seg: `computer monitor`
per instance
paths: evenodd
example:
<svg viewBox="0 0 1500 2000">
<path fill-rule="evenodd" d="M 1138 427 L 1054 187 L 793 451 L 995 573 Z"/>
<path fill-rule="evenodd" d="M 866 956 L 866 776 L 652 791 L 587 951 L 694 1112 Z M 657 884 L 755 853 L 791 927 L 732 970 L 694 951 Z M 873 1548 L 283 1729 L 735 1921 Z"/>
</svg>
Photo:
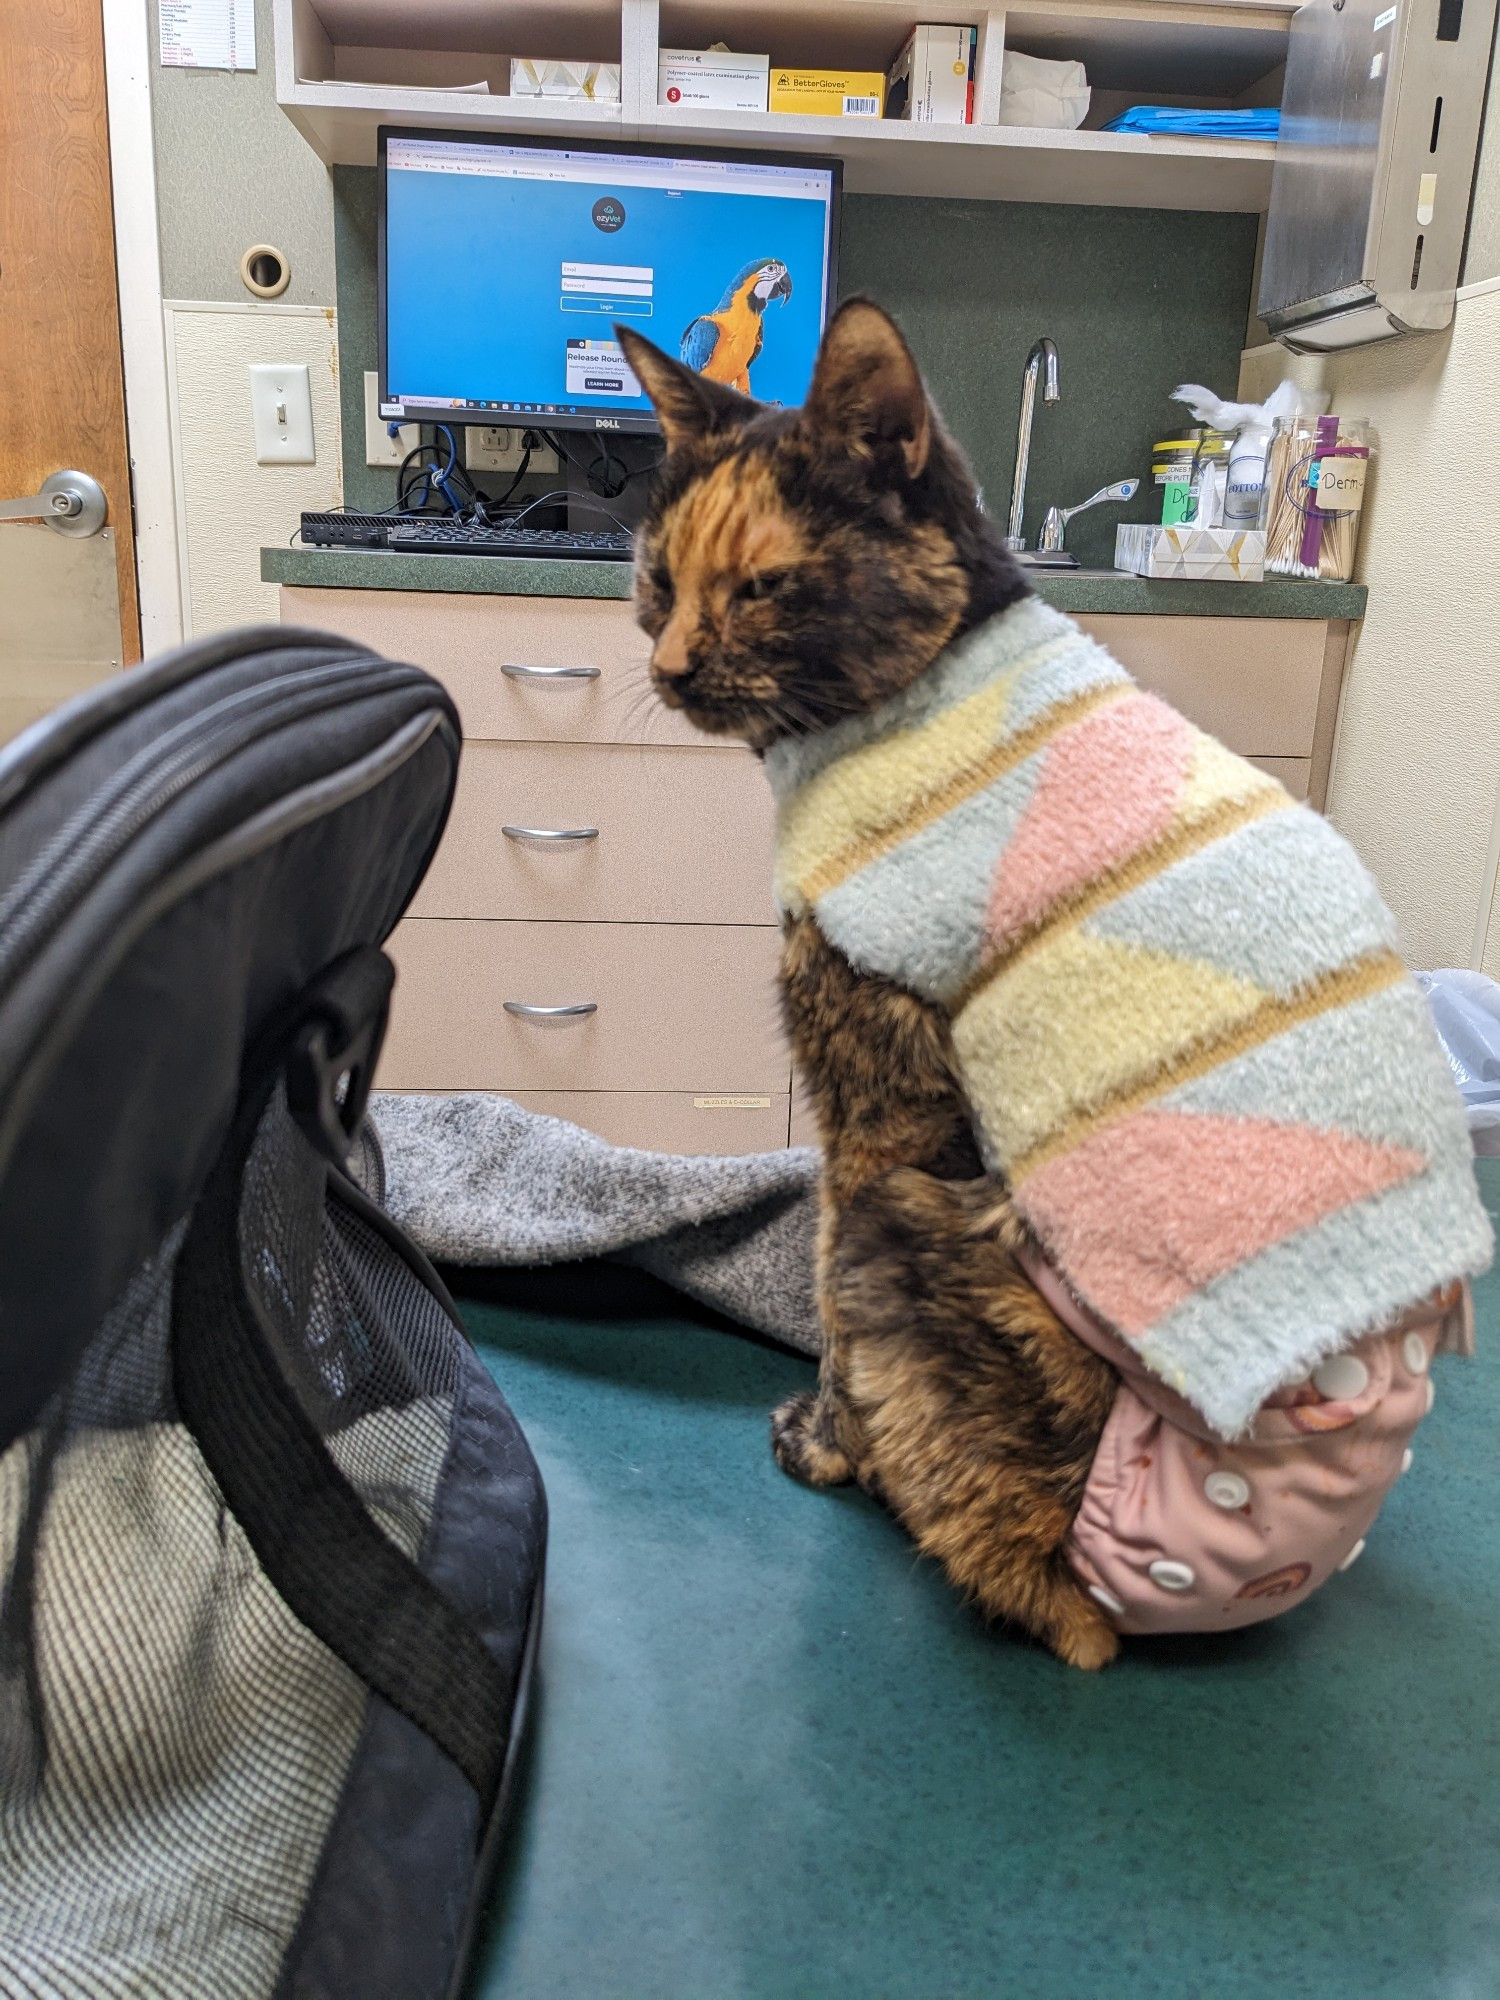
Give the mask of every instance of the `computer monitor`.
<svg viewBox="0 0 1500 2000">
<path fill-rule="evenodd" d="M 382 414 L 390 419 L 649 433 L 659 427 L 613 333 L 615 322 L 629 322 L 675 357 L 766 402 L 802 403 L 835 290 L 842 169 L 838 160 L 497 135 L 480 138 L 380 129 L 379 379 Z"/>
</svg>

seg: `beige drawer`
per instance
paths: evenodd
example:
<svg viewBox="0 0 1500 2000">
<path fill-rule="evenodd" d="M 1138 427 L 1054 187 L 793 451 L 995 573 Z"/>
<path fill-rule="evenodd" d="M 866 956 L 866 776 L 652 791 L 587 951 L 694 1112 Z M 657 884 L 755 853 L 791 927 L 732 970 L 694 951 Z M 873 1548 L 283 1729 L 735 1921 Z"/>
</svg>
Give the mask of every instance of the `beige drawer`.
<svg viewBox="0 0 1500 2000">
<path fill-rule="evenodd" d="M 746 1095 L 734 1100 L 700 1094 L 635 1091 L 511 1091 L 514 1101 L 531 1111 L 571 1121 L 616 1145 L 673 1153 L 723 1156 L 785 1149 L 788 1135 L 789 1103 L 787 1095 Z"/>
<path fill-rule="evenodd" d="M 1327 621 L 1316 619 L 1203 618 L 1138 615 L 1083 615 L 1076 621 L 1110 651 L 1142 685 L 1159 693 L 1196 724 L 1242 755 L 1267 759 L 1312 757 L 1327 636 Z"/>
<path fill-rule="evenodd" d="M 742 924 L 775 924 L 772 871 L 773 804 L 762 766 L 750 752 L 637 746 L 469 742 L 464 747 L 454 808 L 443 842 L 411 910 L 417 916 Z M 594 827 L 598 838 L 585 841 L 519 841 L 502 833 L 505 825 L 557 831 Z"/>
<path fill-rule="evenodd" d="M 1309 796 L 1311 765 L 1311 758 L 1257 757 L 1247 760 L 1279 780 L 1296 800 L 1305 800 Z"/>
<path fill-rule="evenodd" d="M 460 710 L 465 737 L 516 740 L 709 745 L 707 738 L 658 701 L 647 675 L 650 643 L 636 625 L 629 601 L 314 588 L 282 586 L 281 620 L 349 636 L 387 655 L 423 666 L 445 684 Z M 508 677 L 504 667 L 597 667 L 597 679 L 531 679 Z"/>
<path fill-rule="evenodd" d="M 377 1082 L 385 1089 L 615 1090 L 787 1095 L 791 1062 L 779 1025 L 776 980 L 780 938 L 774 927 L 410 919 L 400 924 L 388 947 L 398 969 L 390 1028 Z M 596 1002 L 590 1015 L 536 1020 L 505 1012 L 506 999 L 537 1006 Z"/>
<path fill-rule="evenodd" d="M 810 1146 L 819 1147 L 822 1143 L 815 1112 L 800 1075 L 794 1068 L 792 1082 L 789 1124 L 789 1144 L 794 1147 Z"/>
</svg>

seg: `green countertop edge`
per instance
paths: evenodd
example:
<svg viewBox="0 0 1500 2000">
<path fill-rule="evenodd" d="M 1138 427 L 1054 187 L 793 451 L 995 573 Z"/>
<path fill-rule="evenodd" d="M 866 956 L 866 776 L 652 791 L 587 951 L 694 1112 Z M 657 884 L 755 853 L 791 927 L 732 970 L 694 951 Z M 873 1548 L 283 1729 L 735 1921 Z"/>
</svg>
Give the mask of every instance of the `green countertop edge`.
<svg viewBox="0 0 1500 2000">
<path fill-rule="evenodd" d="M 449 593 L 625 599 L 630 595 L 630 565 L 616 562 L 556 561 L 480 556 L 391 555 L 375 551 L 262 548 L 261 577 L 265 582 L 322 588 L 439 591 Z M 1034 575 L 1031 580 L 1044 600 L 1069 613 L 1130 614 L 1355 620 L 1364 616 L 1367 591 L 1363 585 L 1274 579 L 1258 584 L 1151 580 L 1121 575 L 1051 573 Z"/>
<path fill-rule="evenodd" d="M 262 581 L 322 588 L 433 591 L 448 593 L 627 599 L 631 593 L 632 565 L 616 561 L 599 562 L 457 555 L 392 555 L 378 551 L 263 548 L 261 554 Z"/>
</svg>

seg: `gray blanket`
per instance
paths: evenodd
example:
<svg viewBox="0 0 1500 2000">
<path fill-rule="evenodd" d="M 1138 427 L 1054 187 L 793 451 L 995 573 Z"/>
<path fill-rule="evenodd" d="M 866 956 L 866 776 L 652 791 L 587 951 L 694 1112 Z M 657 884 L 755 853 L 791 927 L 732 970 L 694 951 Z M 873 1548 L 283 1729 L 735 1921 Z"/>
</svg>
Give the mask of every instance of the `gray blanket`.
<svg viewBox="0 0 1500 2000">
<path fill-rule="evenodd" d="M 811 1148 L 735 1157 L 686 1157 L 616 1147 L 565 1121 L 530 1113 L 497 1094 L 422 1095 L 376 1093 L 369 1108 L 384 1160 L 384 1202 L 392 1217 L 435 1259 L 459 1265 L 529 1266 L 603 1255 L 644 1268 L 701 1302 L 800 1350 L 816 1354 L 819 1344 L 813 1270 L 819 1155 Z"/>
</svg>

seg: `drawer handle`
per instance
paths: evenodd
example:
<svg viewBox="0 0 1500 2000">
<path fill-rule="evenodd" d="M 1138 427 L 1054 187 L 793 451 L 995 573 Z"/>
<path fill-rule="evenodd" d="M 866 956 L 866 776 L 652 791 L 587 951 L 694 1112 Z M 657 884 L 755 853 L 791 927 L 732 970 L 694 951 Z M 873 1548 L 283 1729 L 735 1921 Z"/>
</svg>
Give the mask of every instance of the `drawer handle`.
<svg viewBox="0 0 1500 2000">
<path fill-rule="evenodd" d="M 501 669 L 503 675 L 516 679 L 570 680 L 592 680 L 600 677 L 601 669 L 595 666 L 536 666 L 511 663 L 503 663 Z"/>
<path fill-rule="evenodd" d="M 587 1016 L 596 1012 L 598 1003 L 592 1001 L 550 1006 L 507 1000 L 502 1003 L 505 1011 L 514 1015 L 531 1018 L 549 1018 Z"/>
<path fill-rule="evenodd" d="M 586 842 L 599 838 L 599 829 L 595 827 L 584 827 L 561 829 L 547 829 L 505 824 L 501 829 L 504 836 L 513 840 L 529 840 L 559 842 Z"/>
</svg>

